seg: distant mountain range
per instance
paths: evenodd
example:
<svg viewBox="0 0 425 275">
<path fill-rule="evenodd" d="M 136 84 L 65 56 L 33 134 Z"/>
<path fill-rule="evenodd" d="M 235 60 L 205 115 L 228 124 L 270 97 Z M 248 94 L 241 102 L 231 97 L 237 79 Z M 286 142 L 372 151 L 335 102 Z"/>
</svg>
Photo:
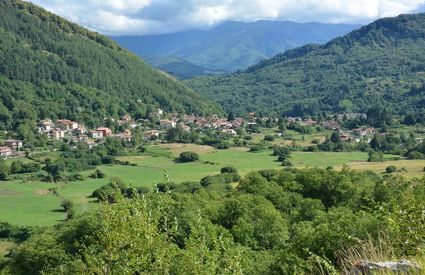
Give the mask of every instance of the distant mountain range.
<svg viewBox="0 0 425 275">
<path fill-rule="evenodd" d="M 314 23 L 298 23 L 286 21 L 260 21 L 249 23 L 230 21 L 209 30 L 193 30 L 177 33 L 161 35 L 137 36 L 116 36 L 112 38 L 122 46 L 142 57 L 149 59 L 155 66 L 156 58 L 172 57 L 183 59 L 182 62 L 186 64 L 190 63 L 203 68 L 208 72 L 231 72 L 246 68 L 257 63 L 262 60 L 296 47 L 312 43 L 323 44 L 334 38 L 345 34 L 360 27 L 359 25 L 330 24 Z M 173 60 L 164 68 L 172 70 L 177 66 L 183 66 Z M 195 74 L 189 70 L 189 73 L 182 73 L 190 75 Z M 198 67 L 195 71 L 201 73 Z M 160 63 L 165 66 L 164 62 Z"/>
<path fill-rule="evenodd" d="M 425 13 L 412 15 L 402 15 L 398 17 L 381 19 L 324 45 L 309 45 L 291 50 L 255 65 L 244 71 L 223 76 L 197 78 L 186 82 L 189 86 L 219 103 L 228 111 L 235 111 L 242 114 L 248 111 L 254 111 L 279 114 L 306 115 L 324 111 L 339 112 L 365 111 L 373 107 L 388 108 L 399 114 L 414 113 L 423 113 L 425 106 Z"/>
</svg>

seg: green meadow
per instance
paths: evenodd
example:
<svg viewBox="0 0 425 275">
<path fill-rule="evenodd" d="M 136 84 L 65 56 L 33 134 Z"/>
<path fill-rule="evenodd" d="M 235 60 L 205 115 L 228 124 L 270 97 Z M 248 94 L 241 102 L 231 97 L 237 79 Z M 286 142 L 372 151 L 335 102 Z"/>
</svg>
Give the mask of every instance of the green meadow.
<svg viewBox="0 0 425 275">
<path fill-rule="evenodd" d="M 281 169 L 280 163 L 276 161 L 278 157 L 272 156 L 271 151 L 266 151 L 255 153 L 248 152 L 246 148 L 233 148 L 226 150 L 217 150 L 207 146 L 167 144 L 153 147 L 147 155 L 121 157 L 120 160 L 127 161 L 137 166 L 129 166 L 111 165 L 98 167 L 107 175 L 106 179 L 91 179 L 87 177 L 92 171 L 85 172 L 86 180 L 77 182 L 57 183 L 27 182 L 23 180 L 8 181 L 0 184 L 0 220 L 19 225 L 32 225 L 49 226 L 63 221 L 65 214 L 59 210 L 62 197 L 73 201 L 77 214 L 94 209 L 99 205 L 89 196 L 93 191 L 107 182 L 114 177 L 118 177 L 128 184 L 147 187 L 153 190 L 155 183 L 161 182 L 166 173 L 172 182 L 179 183 L 187 181 L 199 181 L 202 177 L 219 173 L 220 169 L 225 166 L 234 166 L 239 170 L 240 174 L 245 175 L 251 171 L 266 169 Z M 294 152 L 291 156 L 291 161 L 295 167 L 323 167 L 332 166 L 339 170 L 344 164 L 355 167 L 363 167 L 358 163 L 364 163 L 367 159 L 367 153 L 357 152 L 344 152 L 340 153 L 326 152 Z M 193 163 L 179 163 L 174 160 L 179 153 L 187 150 L 197 151 L 200 155 L 200 161 Z M 49 188 L 57 188 L 59 197 L 50 192 Z"/>
</svg>

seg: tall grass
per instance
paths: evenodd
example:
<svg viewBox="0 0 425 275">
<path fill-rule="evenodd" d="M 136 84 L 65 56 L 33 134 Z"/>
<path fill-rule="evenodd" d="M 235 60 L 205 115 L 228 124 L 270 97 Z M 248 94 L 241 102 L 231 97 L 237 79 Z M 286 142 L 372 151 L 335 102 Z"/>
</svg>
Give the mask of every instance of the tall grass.
<svg viewBox="0 0 425 275">
<path fill-rule="evenodd" d="M 347 247 L 335 253 L 341 270 L 341 274 L 359 274 L 356 265 L 363 261 L 375 263 L 381 262 L 398 261 L 405 258 L 399 256 L 392 240 L 387 233 L 381 233 L 377 239 L 370 237 L 356 245 Z M 413 271 L 407 274 L 425 274 L 423 268 L 425 261 L 425 257 L 421 256 L 416 257 L 408 260 L 422 268 L 419 270 Z M 386 270 L 374 271 L 366 274 L 394 274 L 394 272 L 388 269 Z"/>
</svg>

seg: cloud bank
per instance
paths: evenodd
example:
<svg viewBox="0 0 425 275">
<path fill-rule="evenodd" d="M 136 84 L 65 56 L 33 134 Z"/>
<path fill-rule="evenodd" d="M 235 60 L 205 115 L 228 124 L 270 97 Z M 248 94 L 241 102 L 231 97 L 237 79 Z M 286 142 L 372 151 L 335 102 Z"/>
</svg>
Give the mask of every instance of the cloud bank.
<svg viewBox="0 0 425 275">
<path fill-rule="evenodd" d="M 198 29 L 207 28 L 228 20 L 246 21 L 267 20 L 290 20 L 300 22 L 306 22 L 310 21 L 332 23 L 365 23 L 383 17 L 394 16 L 404 13 L 423 11 L 425 6 L 425 0 L 28 0 L 43 7 L 50 11 L 93 30 L 106 34 L 116 35 L 131 34 L 154 34 L 169 33 L 191 29 Z"/>
</svg>

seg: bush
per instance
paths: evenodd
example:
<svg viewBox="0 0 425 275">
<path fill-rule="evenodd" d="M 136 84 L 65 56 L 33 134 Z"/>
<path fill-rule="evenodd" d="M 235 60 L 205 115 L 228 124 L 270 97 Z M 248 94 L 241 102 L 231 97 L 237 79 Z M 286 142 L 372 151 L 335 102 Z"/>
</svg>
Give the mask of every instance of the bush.
<svg viewBox="0 0 425 275">
<path fill-rule="evenodd" d="M 396 167 L 392 165 L 387 167 L 386 168 L 386 173 L 392 173 L 396 172 Z"/>
<path fill-rule="evenodd" d="M 264 138 L 265 141 L 274 141 L 274 136 L 270 135 L 266 135 Z"/>
<path fill-rule="evenodd" d="M 221 175 L 225 178 L 224 179 L 225 183 L 230 183 L 239 182 L 241 180 L 241 176 L 240 178 L 239 174 L 235 173 L 225 173 Z"/>
<path fill-rule="evenodd" d="M 116 202 L 117 196 L 117 195 L 121 194 L 122 195 L 127 193 L 127 186 L 120 179 L 116 178 L 114 178 L 107 184 L 102 186 L 94 191 L 93 190 L 92 197 L 96 197 L 99 201 L 103 201 Z"/>
<path fill-rule="evenodd" d="M 368 163 L 369 162 L 382 162 L 383 160 L 383 153 L 381 152 L 373 151 L 369 151 Z"/>
<path fill-rule="evenodd" d="M 275 147 L 273 150 L 273 155 L 276 156 L 289 156 L 291 154 L 291 150 L 287 147 Z"/>
<path fill-rule="evenodd" d="M 266 146 L 263 144 L 255 144 L 257 145 L 253 145 L 250 149 L 250 152 L 258 152 L 262 151 L 266 149 Z"/>
<path fill-rule="evenodd" d="M 320 139 L 315 138 L 315 139 L 312 140 L 312 144 L 317 144 L 315 145 L 320 144 Z"/>
<path fill-rule="evenodd" d="M 225 167 L 221 168 L 220 173 L 224 174 L 225 173 L 233 173 L 238 174 L 238 170 L 234 167 L 230 166 Z"/>
<path fill-rule="evenodd" d="M 288 167 L 292 166 L 292 163 L 287 159 L 285 159 L 283 160 L 281 165 L 283 166 Z"/>
<path fill-rule="evenodd" d="M 105 178 L 106 176 L 101 170 L 97 169 L 96 169 L 94 173 L 89 176 L 91 178 L 99 179 L 101 178 Z"/>
<path fill-rule="evenodd" d="M 69 210 L 73 208 L 73 202 L 69 200 L 65 199 L 63 200 L 62 200 L 60 205 L 64 210 L 64 212 L 68 212 Z"/>
<path fill-rule="evenodd" d="M 37 172 L 41 170 L 41 165 L 38 163 L 26 163 L 22 165 L 22 168 L 21 172 L 24 173 L 32 173 Z"/>
<path fill-rule="evenodd" d="M 217 144 L 216 143 L 215 148 L 216 148 L 220 150 L 224 150 L 230 148 L 230 144 L 227 142 L 221 142 Z"/>
<path fill-rule="evenodd" d="M 411 159 L 409 160 L 416 159 L 423 159 L 424 157 L 425 156 L 421 153 L 417 151 L 412 151 L 410 152 L 406 155 L 407 159 Z"/>
<path fill-rule="evenodd" d="M 219 184 L 223 184 L 225 183 L 225 179 L 224 176 L 220 175 L 215 175 L 217 176 L 207 176 L 201 179 L 200 184 L 204 187 L 206 187 L 210 185 Z"/>
<path fill-rule="evenodd" d="M 187 152 L 182 152 L 180 155 L 178 160 L 183 163 L 192 162 L 199 160 L 199 156 L 198 154 L 194 152 L 189 151 Z"/>
</svg>

